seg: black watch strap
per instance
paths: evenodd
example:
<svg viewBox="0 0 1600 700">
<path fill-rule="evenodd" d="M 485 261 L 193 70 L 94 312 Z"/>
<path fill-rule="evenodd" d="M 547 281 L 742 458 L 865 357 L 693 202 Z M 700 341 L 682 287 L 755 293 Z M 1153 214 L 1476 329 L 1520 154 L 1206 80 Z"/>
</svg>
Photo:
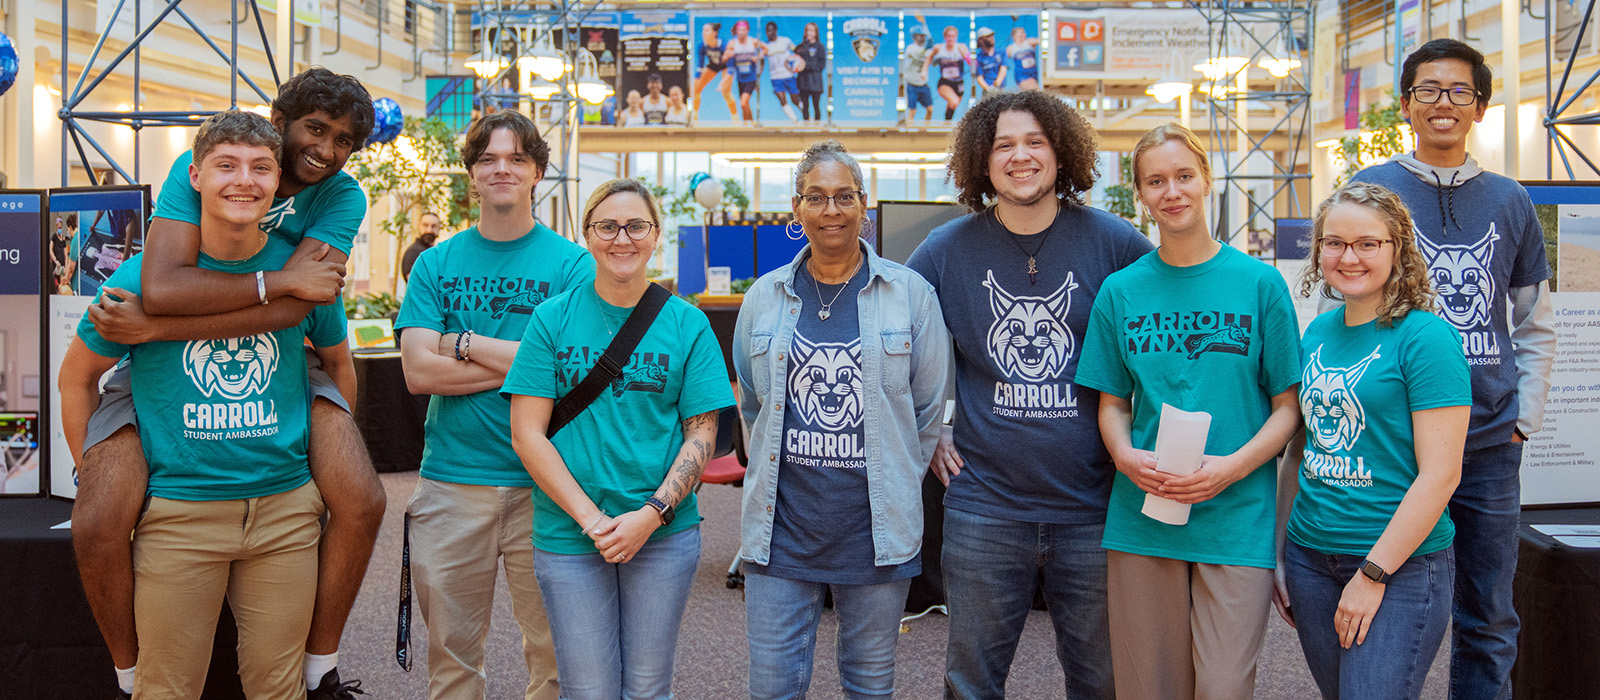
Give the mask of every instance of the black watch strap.
<svg viewBox="0 0 1600 700">
<path fill-rule="evenodd" d="M 657 510 L 662 522 L 662 526 L 670 525 L 675 517 L 675 511 L 674 507 L 653 496 L 646 499 L 645 504 L 648 506 Z"/>
<path fill-rule="evenodd" d="M 1387 584 L 1393 576 L 1381 567 L 1370 560 L 1364 560 L 1361 569 L 1361 573 L 1375 583 Z"/>
</svg>

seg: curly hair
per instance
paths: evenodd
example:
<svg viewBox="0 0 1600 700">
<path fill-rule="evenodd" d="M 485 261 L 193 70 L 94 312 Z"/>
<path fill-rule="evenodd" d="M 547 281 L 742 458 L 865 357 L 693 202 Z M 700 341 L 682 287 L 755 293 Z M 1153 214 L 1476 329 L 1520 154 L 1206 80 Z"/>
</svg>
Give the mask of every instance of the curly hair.
<svg viewBox="0 0 1600 700">
<path fill-rule="evenodd" d="M 1382 298 L 1377 310 L 1377 320 L 1380 326 L 1390 326 L 1413 309 L 1432 311 L 1436 309 L 1436 296 L 1430 280 L 1428 266 L 1416 243 L 1415 226 L 1408 209 L 1398 196 L 1384 187 L 1369 183 L 1355 182 L 1344 185 L 1319 205 L 1312 223 L 1311 259 L 1302 277 L 1301 295 L 1309 298 L 1320 285 L 1324 298 L 1337 299 L 1332 289 L 1324 283 L 1321 252 L 1327 215 L 1334 206 L 1346 203 L 1364 207 L 1372 211 L 1383 223 L 1394 244 L 1394 264 L 1382 290 Z"/>
<path fill-rule="evenodd" d="M 273 111 L 282 114 L 288 123 L 320 110 L 336 120 L 350 115 L 352 128 L 359 143 L 354 150 L 359 150 L 364 147 L 373 130 L 375 119 L 373 100 L 364 86 L 353 76 L 336 74 L 324 67 L 312 67 L 282 83 L 272 106 Z"/>
<path fill-rule="evenodd" d="M 1036 119 L 1055 152 L 1058 167 L 1055 185 L 1056 195 L 1071 203 L 1083 204 L 1083 194 L 1091 189 L 1099 175 L 1097 167 L 1097 138 L 1094 130 L 1080 114 L 1055 97 L 1042 91 L 997 92 L 987 95 L 967 112 L 953 130 L 945 180 L 953 183 L 958 191 L 958 201 L 975 211 L 984 209 L 986 200 L 997 194 L 989 170 L 989 160 L 1000 114 L 1010 111 L 1026 112 Z"/>
</svg>

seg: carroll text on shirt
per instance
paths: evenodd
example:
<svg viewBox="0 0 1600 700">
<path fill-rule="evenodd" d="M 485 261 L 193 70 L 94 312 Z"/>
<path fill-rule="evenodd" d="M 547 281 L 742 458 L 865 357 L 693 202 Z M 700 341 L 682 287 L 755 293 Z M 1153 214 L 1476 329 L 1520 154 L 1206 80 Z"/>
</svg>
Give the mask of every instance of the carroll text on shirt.
<svg viewBox="0 0 1600 700">
<path fill-rule="evenodd" d="M 1334 456 L 1306 450 L 1304 454 L 1303 471 L 1306 478 L 1320 481 L 1332 485 L 1368 487 L 1373 485 L 1373 474 L 1366 468 L 1363 457 Z"/>
<path fill-rule="evenodd" d="M 215 403 L 185 404 L 183 408 L 183 423 L 186 428 L 197 430 L 224 430 L 256 427 L 278 424 L 274 400 L 265 400 L 228 403 Z"/>
</svg>

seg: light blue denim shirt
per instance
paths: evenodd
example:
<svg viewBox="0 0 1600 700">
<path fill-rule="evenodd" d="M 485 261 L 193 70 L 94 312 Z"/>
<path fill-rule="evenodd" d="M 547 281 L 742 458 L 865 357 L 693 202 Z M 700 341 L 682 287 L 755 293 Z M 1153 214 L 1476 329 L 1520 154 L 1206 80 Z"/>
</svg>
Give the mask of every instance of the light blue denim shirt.
<svg viewBox="0 0 1600 700">
<path fill-rule="evenodd" d="M 869 279 L 858 297 L 859 332 L 862 339 L 863 409 L 867 477 L 875 566 L 891 566 L 909 561 L 920 551 L 923 528 L 921 481 L 937 445 L 951 358 L 950 338 L 933 288 L 916 271 L 878 256 L 864 244 Z M 742 558 L 765 566 L 769 561 L 781 457 L 786 371 L 801 304 L 794 287 L 795 274 L 810 252 L 809 244 L 790 264 L 761 276 L 746 293 L 736 326 L 732 352 L 739 385 L 739 404 L 747 438 L 748 470 L 745 476 L 742 517 Z"/>
</svg>

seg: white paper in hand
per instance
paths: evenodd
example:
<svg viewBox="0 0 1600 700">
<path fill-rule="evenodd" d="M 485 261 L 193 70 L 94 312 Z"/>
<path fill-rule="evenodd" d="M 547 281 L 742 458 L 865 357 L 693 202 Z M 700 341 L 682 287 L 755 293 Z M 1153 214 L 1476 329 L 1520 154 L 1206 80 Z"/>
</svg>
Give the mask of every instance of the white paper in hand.
<svg viewBox="0 0 1600 700">
<path fill-rule="evenodd" d="M 1211 416 L 1204 412 L 1187 412 L 1163 403 L 1155 449 L 1155 455 L 1158 470 L 1180 476 L 1187 475 L 1198 469 L 1205 449 Z M 1171 525 L 1184 525 L 1188 522 L 1191 506 L 1146 493 L 1142 514 Z"/>
</svg>

